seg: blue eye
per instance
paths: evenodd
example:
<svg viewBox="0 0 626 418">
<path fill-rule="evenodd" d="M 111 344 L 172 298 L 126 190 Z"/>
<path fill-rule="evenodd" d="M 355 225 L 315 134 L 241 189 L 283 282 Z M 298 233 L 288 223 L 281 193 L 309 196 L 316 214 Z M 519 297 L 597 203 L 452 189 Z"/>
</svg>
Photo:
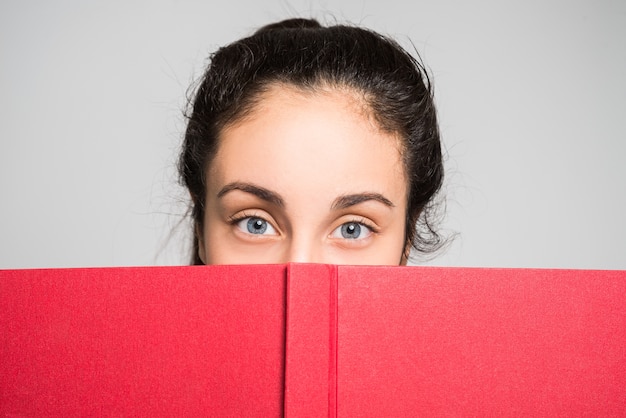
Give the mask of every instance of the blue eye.
<svg viewBox="0 0 626 418">
<path fill-rule="evenodd" d="M 343 224 L 339 227 L 334 230 L 331 235 L 334 238 L 340 238 L 350 240 L 364 239 L 370 236 L 372 233 L 371 229 L 363 224 L 358 222 L 348 222 Z"/>
<path fill-rule="evenodd" d="M 343 238 L 350 239 L 358 239 L 361 234 L 361 227 L 359 224 L 355 223 L 348 223 L 341 226 L 341 234 Z"/>
<path fill-rule="evenodd" d="M 241 231 L 246 232 L 253 235 L 276 235 L 276 231 L 270 223 L 263 219 L 259 217 L 247 217 L 242 219 L 237 222 L 237 226 Z"/>
<path fill-rule="evenodd" d="M 246 223 L 247 229 L 248 232 L 252 234 L 262 234 L 266 232 L 267 228 L 267 222 L 259 218 L 249 218 Z"/>
</svg>

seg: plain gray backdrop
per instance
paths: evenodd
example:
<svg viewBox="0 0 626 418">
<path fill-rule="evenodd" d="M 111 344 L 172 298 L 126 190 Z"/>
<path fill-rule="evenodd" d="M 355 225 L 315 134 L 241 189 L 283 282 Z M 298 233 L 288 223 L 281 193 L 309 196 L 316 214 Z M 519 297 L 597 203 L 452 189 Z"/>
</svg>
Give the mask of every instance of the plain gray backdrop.
<svg viewBox="0 0 626 418">
<path fill-rule="evenodd" d="M 188 86 L 200 76 L 209 53 L 269 22 L 289 17 L 315 17 L 324 22 L 354 22 L 392 36 L 408 49 L 416 47 L 434 79 L 442 135 L 446 152 L 446 181 L 447 213 L 443 228 L 458 235 L 446 252 L 428 264 L 466 266 L 626 269 L 626 164 L 626 4 L 623 0 L 429 1 L 227 1 L 7 1 L 0 3 L 0 268 L 14 268 L 185 264 L 188 257 L 188 225 L 183 219 L 187 197 L 176 181 L 175 162 L 185 125 L 183 116 Z"/>
</svg>

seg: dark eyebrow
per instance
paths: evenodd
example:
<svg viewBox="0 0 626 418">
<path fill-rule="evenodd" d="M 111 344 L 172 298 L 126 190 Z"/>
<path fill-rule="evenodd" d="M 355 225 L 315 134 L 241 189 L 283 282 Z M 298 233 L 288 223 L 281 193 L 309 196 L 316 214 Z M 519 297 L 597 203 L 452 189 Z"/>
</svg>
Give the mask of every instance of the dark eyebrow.
<svg viewBox="0 0 626 418">
<path fill-rule="evenodd" d="M 333 210 L 344 209 L 358 204 L 363 202 L 372 200 L 377 201 L 391 208 L 396 206 L 389 200 L 382 195 L 378 193 L 361 193 L 357 194 L 344 195 L 339 197 L 333 202 L 331 207 Z"/>
<path fill-rule="evenodd" d="M 226 194 L 234 190 L 238 190 L 254 195 L 263 200 L 278 206 L 284 207 L 284 201 L 280 195 L 267 189 L 250 183 L 240 182 L 233 182 L 226 185 L 218 192 L 217 197 L 220 198 Z"/>
</svg>

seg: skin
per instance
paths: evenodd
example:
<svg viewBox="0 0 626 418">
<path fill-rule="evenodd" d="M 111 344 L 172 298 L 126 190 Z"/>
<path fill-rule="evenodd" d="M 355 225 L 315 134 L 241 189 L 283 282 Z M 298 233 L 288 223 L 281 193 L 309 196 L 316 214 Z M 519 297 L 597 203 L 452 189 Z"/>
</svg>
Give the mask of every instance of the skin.
<svg viewBox="0 0 626 418">
<path fill-rule="evenodd" d="M 206 264 L 259 264 L 297 262 L 363 265 L 393 265 L 404 264 L 407 182 L 402 163 L 398 138 L 393 134 L 380 130 L 361 98 L 350 90 L 329 87 L 305 92 L 290 86 L 276 85 L 266 91 L 248 116 L 223 130 L 216 155 L 208 168 L 204 228 L 198 232 L 200 244 L 199 255 Z"/>
</svg>

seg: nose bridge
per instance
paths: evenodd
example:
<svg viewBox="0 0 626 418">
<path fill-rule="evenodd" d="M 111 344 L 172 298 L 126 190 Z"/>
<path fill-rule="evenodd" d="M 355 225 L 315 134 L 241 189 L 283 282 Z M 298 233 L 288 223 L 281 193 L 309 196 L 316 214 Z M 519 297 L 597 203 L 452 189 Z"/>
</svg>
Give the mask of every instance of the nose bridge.
<svg viewBox="0 0 626 418">
<path fill-rule="evenodd" d="M 287 262 L 310 263 L 318 263 L 322 262 L 321 252 L 322 253 L 321 245 L 315 238 L 314 234 L 301 233 L 293 235 L 289 245 L 287 257 Z"/>
</svg>

